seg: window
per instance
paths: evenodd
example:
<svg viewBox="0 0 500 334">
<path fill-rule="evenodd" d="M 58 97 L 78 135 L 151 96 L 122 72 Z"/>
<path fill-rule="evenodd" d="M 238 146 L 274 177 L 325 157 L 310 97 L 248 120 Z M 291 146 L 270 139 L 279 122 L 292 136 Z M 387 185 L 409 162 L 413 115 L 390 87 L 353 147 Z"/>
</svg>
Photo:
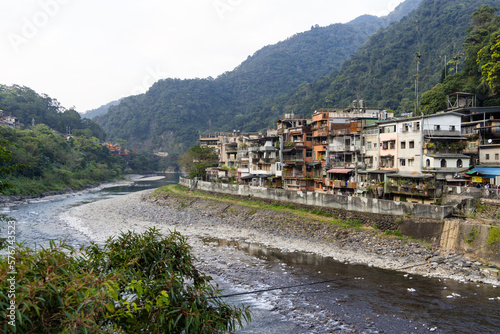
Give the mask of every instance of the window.
<svg viewBox="0 0 500 334">
<path fill-rule="evenodd" d="M 373 146 L 375 148 L 377 148 L 377 143 L 374 143 Z"/>
<path fill-rule="evenodd" d="M 461 159 L 458 159 L 457 162 L 457 168 L 462 168 L 463 167 L 463 163 Z"/>
<path fill-rule="evenodd" d="M 426 162 L 426 167 L 430 167 L 431 163 L 430 164 L 430 159 L 427 159 Z"/>
<path fill-rule="evenodd" d="M 418 132 L 420 129 L 420 122 L 415 122 L 415 128 Z"/>
<path fill-rule="evenodd" d="M 404 159 L 400 159 L 400 166 L 405 166 L 406 164 L 406 160 Z"/>
<path fill-rule="evenodd" d="M 441 168 L 446 168 L 447 167 L 447 163 L 446 159 L 442 159 L 441 162 Z"/>
<path fill-rule="evenodd" d="M 391 141 L 390 143 L 389 141 L 389 149 L 395 149 L 395 141 Z"/>
<path fill-rule="evenodd" d="M 406 149 L 406 142 L 401 142 L 400 145 L 401 145 L 401 149 Z"/>
<path fill-rule="evenodd" d="M 453 125 L 450 126 L 450 131 L 455 132 L 456 131 L 456 127 Z"/>
<path fill-rule="evenodd" d="M 488 154 L 486 154 L 485 157 L 486 160 L 489 160 L 490 159 L 490 155 Z"/>
<path fill-rule="evenodd" d="M 367 146 L 366 144 L 367 148 L 367 150 L 371 150 L 372 148 L 372 142 L 367 142 Z"/>
<path fill-rule="evenodd" d="M 469 142 L 469 149 L 476 149 L 476 143 L 475 142 L 471 142 L 470 144 Z"/>
<path fill-rule="evenodd" d="M 414 159 L 408 159 L 408 166 L 413 167 L 414 165 Z"/>
<path fill-rule="evenodd" d="M 500 160 L 500 156 L 497 152 L 495 155 L 495 160 Z"/>
<path fill-rule="evenodd" d="M 409 143 L 409 147 L 410 149 L 414 149 L 415 146 L 414 141 L 410 141 Z"/>
<path fill-rule="evenodd" d="M 312 141 L 312 136 L 311 135 L 307 135 L 306 137 L 306 141 L 308 142 Z"/>
<path fill-rule="evenodd" d="M 440 125 L 434 125 L 434 130 L 436 131 L 440 131 Z"/>
<path fill-rule="evenodd" d="M 312 150 L 306 150 L 306 157 L 312 157 Z"/>
</svg>

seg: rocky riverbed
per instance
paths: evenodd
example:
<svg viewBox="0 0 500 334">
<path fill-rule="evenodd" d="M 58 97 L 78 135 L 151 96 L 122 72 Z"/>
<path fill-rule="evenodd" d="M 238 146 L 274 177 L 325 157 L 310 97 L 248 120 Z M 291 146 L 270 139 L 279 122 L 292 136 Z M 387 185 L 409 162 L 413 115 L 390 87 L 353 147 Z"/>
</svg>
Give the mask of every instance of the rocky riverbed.
<svg viewBox="0 0 500 334">
<path fill-rule="evenodd" d="M 384 234 L 371 228 L 353 228 L 332 219 L 300 211 L 255 207 L 183 194 L 167 193 L 157 196 L 148 190 L 78 206 L 63 213 L 61 217 L 67 224 L 85 234 L 92 240 L 99 242 L 129 229 L 140 233 L 153 226 L 162 232 L 177 231 L 188 237 L 201 270 L 211 275 L 225 288 L 230 287 L 231 293 L 270 290 L 239 297 L 235 303 L 243 302 L 254 310 L 254 322 L 241 333 L 389 333 L 454 333 L 454 320 L 446 323 L 447 330 L 432 324 L 437 319 L 445 321 L 440 312 L 450 312 L 446 305 L 432 297 L 425 308 L 434 311 L 415 314 L 410 309 L 419 305 L 423 296 L 430 296 L 437 292 L 423 292 L 429 284 L 417 275 L 441 277 L 432 284 L 442 285 L 440 297 L 453 303 L 465 301 L 460 308 L 476 307 L 468 297 L 461 297 L 456 283 L 445 283 L 448 278 L 461 282 L 483 282 L 497 286 L 500 280 L 480 269 L 478 261 L 450 252 L 444 252 L 431 246 Z M 255 243 L 278 249 L 285 253 L 298 251 L 323 256 L 306 260 L 316 262 L 313 267 L 324 268 L 310 276 L 300 275 L 300 266 L 289 267 L 286 260 L 269 262 L 267 254 L 251 254 L 253 248 L 263 251 Z M 389 272 L 382 272 L 376 267 L 402 271 L 403 281 L 395 285 L 389 283 L 393 278 Z M 363 286 L 365 275 L 378 275 L 378 279 L 362 291 L 353 290 L 350 286 Z M 486 303 L 498 304 L 496 290 L 490 288 L 488 298 L 484 297 Z M 373 268 L 349 266 L 344 269 L 336 267 L 332 259 L 348 264 L 363 264 Z M 388 303 L 393 298 L 395 302 L 390 312 L 377 309 Z M 399 313 L 399 307 L 408 300 L 408 312 Z M 332 277 L 340 279 L 324 284 L 313 284 Z M 279 287 L 300 286 L 309 283 L 314 285 L 289 289 L 279 289 Z M 323 275 L 328 269 L 329 275 Z"/>
<path fill-rule="evenodd" d="M 309 252 L 328 257 L 345 263 L 360 264 L 426 276 L 449 278 L 460 281 L 481 282 L 500 284 L 499 279 L 480 268 L 481 263 L 454 252 L 442 251 L 435 247 L 408 240 L 388 236 L 371 229 L 355 229 L 336 223 L 332 223 L 327 219 L 310 215 L 299 215 L 284 210 L 262 209 L 210 199 L 170 194 L 166 196 L 151 196 L 151 190 L 97 202 L 75 208 L 66 214 L 69 222 L 84 230 L 92 240 L 101 240 L 117 234 L 120 230 L 131 230 L 142 231 L 149 227 L 154 226 L 165 232 L 175 230 L 187 236 L 242 240 L 257 243 L 287 251 L 298 251 Z"/>
</svg>

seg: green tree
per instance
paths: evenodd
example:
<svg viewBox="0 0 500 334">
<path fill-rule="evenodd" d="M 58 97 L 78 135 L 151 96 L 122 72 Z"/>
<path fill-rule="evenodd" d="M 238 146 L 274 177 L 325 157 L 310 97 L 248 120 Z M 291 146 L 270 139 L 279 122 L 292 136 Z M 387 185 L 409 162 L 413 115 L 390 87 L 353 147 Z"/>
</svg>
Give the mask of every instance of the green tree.
<svg viewBox="0 0 500 334">
<path fill-rule="evenodd" d="M 180 166 L 184 167 L 190 178 L 199 177 L 204 179 L 206 177 L 206 173 L 205 168 L 217 166 L 218 162 L 218 158 L 217 154 L 213 148 L 207 147 L 203 147 L 199 146 L 194 146 L 189 149 L 180 157 L 179 162 Z"/>
<path fill-rule="evenodd" d="M 19 333 L 195 333 L 210 333 L 233 332 L 246 321 L 250 320 L 249 309 L 230 306 L 217 297 L 221 292 L 210 283 L 211 278 L 194 268 L 195 259 L 185 238 L 176 232 L 163 237 L 156 229 L 150 229 L 142 234 L 124 233 L 117 237 L 108 239 L 102 247 L 95 244 L 82 248 L 78 254 L 73 248 L 64 244 L 57 246 L 52 242 L 49 248 L 36 251 L 20 246 L 14 256 L 16 265 L 15 330 Z M 8 261 L 0 261 L 0 312 L 5 315 L 12 299 L 8 297 L 10 288 Z M 0 325 L 4 333 L 10 332 L 9 317 L 1 316 Z"/>
<path fill-rule="evenodd" d="M 482 48 L 478 53 L 477 62 L 480 67 L 482 76 L 482 83 L 488 87 L 493 95 L 497 95 L 499 93 L 500 85 L 500 31 L 495 32 L 491 38 L 491 42 Z"/>
</svg>

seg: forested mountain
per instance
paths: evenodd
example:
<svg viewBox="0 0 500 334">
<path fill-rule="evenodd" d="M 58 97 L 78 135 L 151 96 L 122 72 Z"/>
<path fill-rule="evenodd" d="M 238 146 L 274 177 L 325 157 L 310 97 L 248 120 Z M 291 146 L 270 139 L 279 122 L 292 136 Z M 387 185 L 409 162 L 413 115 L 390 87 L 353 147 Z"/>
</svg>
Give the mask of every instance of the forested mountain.
<svg viewBox="0 0 500 334">
<path fill-rule="evenodd" d="M 272 101 L 271 105 L 265 105 L 258 115 L 268 115 L 265 109 L 288 110 L 301 115 L 310 114 L 311 110 L 321 107 L 340 106 L 347 106 L 354 100 L 364 99 L 370 107 L 387 108 L 401 112 L 415 110 L 415 77 L 417 73 L 417 58 L 420 59 L 418 80 L 419 79 L 419 92 L 425 92 L 440 82 L 445 63 L 450 74 L 463 68 L 465 57 L 463 46 L 467 32 L 471 24 L 471 16 L 481 5 L 500 6 L 500 0 L 424 0 L 419 8 L 401 20 L 376 33 L 347 61 L 343 64 L 340 72 L 331 74 L 309 85 L 303 85 L 294 94 Z M 275 118 L 279 113 L 271 115 Z"/>
<path fill-rule="evenodd" d="M 449 69 L 443 69 L 440 82 L 430 90 L 422 94 L 421 103 L 421 108 L 422 112 L 427 114 L 447 108 L 446 95 L 456 92 L 465 92 L 475 94 L 477 99 L 478 106 L 496 106 L 500 105 L 500 65 L 499 61 L 500 47 L 500 16 L 497 12 L 497 9 L 484 5 L 479 8 L 472 16 L 472 25 L 468 35 L 464 44 L 464 59 L 463 70 L 449 74 Z"/>
<path fill-rule="evenodd" d="M 216 78 L 183 80 L 175 79 L 162 80 L 154 84 L 146 94 L 125 98 L 116 106 L 110 106 L 107 114 L 95 118 L 111 138 L 127 140 L 129 147 L 153 149 L 174 153 L 184 151 L 195 143 L 200 132 L 240 129 L 245 130 L 259 130 L 271 125 L 268 118 L 251 117 L 253 112 L 260 110 L 267 100 L 292 92 L 301 85 L 306 85 L 334 71 L 338 71 L 343 62 L 351 55 L 377 30 L 400 18 L 419 4 L 423 0 L 409 0 L 399 6 L 397 10 L 386 17 L 363 16 L 345 24 L 335 24 L 325 27 L 314 26 L 309 31 L 297 34 L 279 43 L 262 48 L 232 71 L 223 74 Z M 275 108 L 271 114 L 280 114 L 283 108 Z"/>
<path fill-rule="evenodd" d="M 35 125 L 40 124 L 44 124 L 53 129 L 61 133 L 65 133 L 68 131 L 76 135 L 85 135 L 88 137 L 96 137 L 101 140 L 105 140 L 105 134 L 101 127 L 89 119 L 82 118 L 78 112 L 72 109 L 66 109 L 56 100 L 44 94 L 39 94 L 30 88 L 16 85 L 10 86 L 0 85 L 0 108 L 18 119 L 24 126 L 30 126 L 34 120 Z"/>
<path fill-rule="evenodd" d="M 119 104 L 120 102 L 120 98 L 119 100 L 113 101 L 99 107 L 95 109 L 89 110 L 82 114 L 82 117 L 91 119 L 98 116 L 105 114 L 108 112 L 110 106 L 114 106 Z"/>
</svg>

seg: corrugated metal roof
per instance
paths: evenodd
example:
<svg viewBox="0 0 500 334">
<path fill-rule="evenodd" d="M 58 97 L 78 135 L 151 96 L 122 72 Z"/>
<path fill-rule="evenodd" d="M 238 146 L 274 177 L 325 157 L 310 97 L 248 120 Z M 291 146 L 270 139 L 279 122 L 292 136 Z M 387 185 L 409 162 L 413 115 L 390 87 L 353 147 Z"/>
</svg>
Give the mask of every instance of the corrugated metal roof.
<svg viewBox="0 0 500 334">
<path fill-rule="evenodd" d="M 495 176 L 500 176 L 500 167 L 477 167 L 472 170 L 475 171 L 479 173 L 484 175 Z"/>
</svg>

